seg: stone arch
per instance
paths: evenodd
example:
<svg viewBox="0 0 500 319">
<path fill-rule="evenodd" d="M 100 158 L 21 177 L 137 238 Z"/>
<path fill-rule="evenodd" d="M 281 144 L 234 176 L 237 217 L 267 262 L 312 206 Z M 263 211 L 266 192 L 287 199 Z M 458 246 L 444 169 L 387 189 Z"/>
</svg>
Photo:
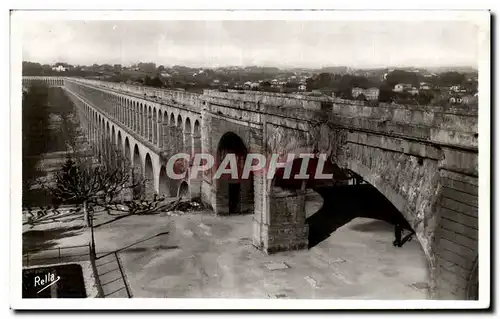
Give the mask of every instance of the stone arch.
<svg viewBox="0 0 500 319">
<path fill-rule="evenodd" d="M 152 124 L 151 122 L 152 128 L 152 141 L 155 145 L 157 143 L 158 139 L 158 127 L 157 123 L 158 121 L 156 108 L 154 107 L 153 106 L 152 120 Z"/>
<path fill-rule="evenodd" d="M 434 269 L 434 262 L 433 253 L 430 249 L 430 245 L 427 241 L 428 236 L 415 227 L 412 212 L 407 211 L 408 204 L 406 200 L 402 197 L 390 186 L 382 179 L 378 177 L 378 175 L 373 173 L 369 168 L 359 165 L 354 162 L 349 162 L 348 167 L 352 172 L 360 177 L 367 183 L 373 187 L 400 215 L 395 217 L 398 220 L 415 231 L 415 235 L 427 259 L 429 269 Z"/>
<path fill-rule="evenodd" d="M 145 187 L 145 191 L 147 196 L 151 196 L 155 193 L 154 178 L 154 171 L 151 157 L 149 153 L 146 153 L 145 160 L 144 159 L 145 168 L 144 166 Z"/>
<path fill-rule="evenodd" d="M 191 122 L 189 117 L 186 117 L 184 125 L 184 146 L 187 153 L 191 155 L 193 154 L 193 148 L 192 133 L 192 129 Z"/>
<path fill-rule="evenodd" d="M 184 129 L 186 133 L 192 133 L 192 128 L 191 121 L 189 117 L 186 117 L 184 125 Z"/>
<path fill-rule="evenodd" d="M 138 198 L 142 196 L 143 195 L 145 190 L 142 183 L 144 177 L 143 176 L 143 167 L 141 158 L 138 145 L 136 144 L 135 143 L 133 154 L 133 183 L 135 184 L 139 183 L 133 190 L 133 196 L 134 198 Z"/>
<path fill-rule="evenodd" d="M 189 186 L 187 182 L 186 181 L 182 181 L 179 186 L 178 193 L 177 191 L 177 196 L 181 198 L 188 198 L 190 197 L 189 192 Z"/>
<path fill-rule="evenodd" d="M 159 192 L 160 196 L 166 196 L 166 197 L 170 196 L 170 192 L 169 189 L 170 185 L 169 179 L 167 175 L 166 168 L 164 165 L 162 165 L 160 170 L 159 177 Z"/>
<path fill-rule="evenodd" d="M 124 125 L 128 127 L 129 125 L 128 121 L 129 113 L 129 107 L 128 98 L 124 97 L 123 100 L 123 108 L 122 121 L 124 124 Z"/>
<path fill-rule="evenodd" d="M 200 124 L 198 120 L 195 120 L 194 126 L 193 129 L 193 152 L 194 154 L 199 153 L 201 153 L 201 131 Z"/>
<path fill-rule="evenodd" d="M 306 222 L 308 229 L 308 244 L 310 249 L 329 237 L 337 230 L 344 225 L 351 223 L 349 227 L 361 226 L 359 218 L 368 218 L 367 225 L 373 225 L 382 232 L 387 232 L 388 238 L 387 245 L 393 245 L 396 224 L 406 230 L 405 235 L 412 231 L 416 231 L 409 218 L 403 213 L 407 203 L 402 198 L 392 197 L 387 185 L 381 183 L 374 173 L 367 169 L 363 169 L 355 165 L 348 164 L 349 169 L 343 170 L 336 163 L 326 162 L 323 172 L 333 174 L 333 180 L 319 183 L 312 180 L 307 180 L 306 191 L 312 189 L 321 195 L 323 203 L 319 210 L 306 217 Z M 415 269 L 422 269 L 422 280 L 432 286 L 431 275 L 433 267 L 432 262 L 426 250 L 425 245 L 420 239 L 417 231 L 418 247 L 413 256 Z M 285 192 L 290 189 L 297 189 L 300 184 L 293 185 L 293 180 L 285 185 L 274 184 L 284 188 Z M 331 211 L 339 212 L 336 218 L 331 218 Z M 409 245 L 415 245 L 411 241 L 400 249 L 405 249 Z M 272 194 L 276 188 L 271 187 Z M 314 166 L 312 172 L 316 171 Z M 273 205 L 279 206 L 279 203 Z"/>
<path fill-rule="evenodd" d="M 109 139 L 107 138 L 111 139 L 110 129 L 110 125 L 108 120 L 106 120 L 106 138 Z"/>
<path fill-rule="evenodd" d="M 111 125 L 111 141 L 113 146 L 116 146 L 116 141 L 117 141 L 116 137 L 115 126 L 113 125 Z"/>
<path fill-rule="evenodd" d="M 106 144 L 105 138 L 106 140 L 105 123 L 104 119 L 101 115 L 100 118 L 100 132 L 99 130 L 100 138 L 100 148 L 101 156 L 104 156 L 105 152 L 105 142 Z"/>
<path fill-rule="evenodd" d="M 151 106 L 147 106 L 147 115 L 146 119 L 147 123 L 147 139 L 152 142 L 153 140 L 153 129 L 152 114 L 152 110 Z"/>
<path fill-rule="evenodd" d="M 122 142 L 123 143 L 122 139 L 121 130 L 116 130 L 118 131 L 117 136 L 117 140 L 118 150 L 123 157 L 123 155 L 127 156 L 124 154 L 123 153 L 123 146 Z"/>
<path fill-rule="evenodd" d="M 132 100 L 131 103 L 131 119 L 130 119 L 132 126 L 133 131 L 136 132 L 137 132 L 137 111 L 136 102 Z"/>
<path fill-rule="evenodd" d="M 142 103 L 139 103 L 139 134 L 142 136 L 146 135 L 143 133 L 145 132 L 144 125 L 144 107 Z"/>
<path fill-rule="evenodd" d="M 140 120 L 140 111 L 139 104 L 138 102 L 134 100 L 133 103 L 133 112 L 132 117 L 133 115 L 133 121 L 135 126 L 135 130 L 138 134 L 139 130 Z"/>
<path fill-rule="evenodd" d="M 124 148 L 125 157 L 128 161 L 132 162 L 132 156 L 131 152 L 130 143 L 128 137 L 125 137 Z"/>
<path fill-rule="evenodd" d="M 170 116 L 170 126 L 176 126 L 175 116 L 173 112 L 172 112 Z"/>
<path fill-rule="evenodd" d="M 235 157 L 237 162 L 237 176 L 230 176 L 230 174 L 223 174 L 219 178 L 215 178 L 215 209 L 217 214 L 233 214 L 253 212 L 254 208 L 253 187 L 253 174 L 251 173 L 248 179 L 242 179 L 241 174 L 246 156 L 248 153 L 248 148 L 240 137 L 236 133 L 230 132 L 226 132 L 220 139 L 218 143 L 216 158 L 216 167 L 219 167 L 227 155 Z"/>
<path fill-rule="evenodd" d="M 182 114 L 178 114 L 177 119 L 176 126 L 180 129 L 182 130 L 183 126 L 182 128 L 183 119 L 181 115 Z"/>
</svg>

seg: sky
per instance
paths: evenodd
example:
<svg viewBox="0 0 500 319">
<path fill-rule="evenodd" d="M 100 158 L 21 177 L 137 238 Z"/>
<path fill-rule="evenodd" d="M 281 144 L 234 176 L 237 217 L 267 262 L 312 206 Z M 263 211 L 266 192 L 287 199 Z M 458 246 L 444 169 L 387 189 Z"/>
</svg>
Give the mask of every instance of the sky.
<svg viewBox="0 0 500 319">
<path fill-rule="evenodd" d="M 23 60 L 48 64 L 63 62 L 78 65 L 102 64 L 106 63 L 128 65 L 139 62 L 153 62 L 164 66 L 182 65 L 195 67 L 242 66 L 255 65 L 281 67 L 309 67 L 313 68 L 327 66 L 376 67 L 407 66 L 421 67 L 460 66 L 477 67 L 478 53 L 478 29 L 473 23 L 465 21 L 288 21 L 199 21 L 81 21 L 41 20 L 23 24 Z"/>
</svg>

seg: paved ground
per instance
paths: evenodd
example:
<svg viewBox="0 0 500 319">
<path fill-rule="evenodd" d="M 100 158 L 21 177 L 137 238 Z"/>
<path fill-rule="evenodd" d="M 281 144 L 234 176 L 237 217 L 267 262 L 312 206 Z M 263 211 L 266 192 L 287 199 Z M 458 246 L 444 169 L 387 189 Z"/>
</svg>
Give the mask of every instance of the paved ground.
<svg viewBox="0 0 500 319">
<path fill-rule="evenodd" d="M 101 252 L 108 252 L 116 250 L 163 232 L 169 232 L 123 250 L 118 254 L 124 268 L 127 281 L 134 297 L 219 297 L 264 298 L 335 298 L 358 299 L 426 299 L 427 266 L 424 255 L 417 241 L 412 241 L 399 248 L 392 247 L 393 227 L 384 222 L 365 218 L 357 218 L 338 228 L 332 235 L 309 250 L 268 255 L 257 250 L 251 245 L 252 227 L 252 215 L 218 217 L 206 211 L 189 213 L 179 216 L 130 216 L 97 228 L 96 233 L 97 250 Z M 84 229 L 78 229 L 79 220 L 63 224 L 49 224 L 30 230 L 26 228 L 23 238 L 27 241 L 38 230 L 44 229 L 45 248 L 55 245 L 67 246 L 87 243 L 88 237 Z M 312 202 L 309 206 L 310 211 L 315 211 L 320 204 Z M 98 223 L 111 218 L 103 214 L 99 215 Z M 71 230 L 68 235 L 61 231 L 60 227 L 66 227 Z M 48 234 L 57 234 L 53 238 Z"/>
</svg>

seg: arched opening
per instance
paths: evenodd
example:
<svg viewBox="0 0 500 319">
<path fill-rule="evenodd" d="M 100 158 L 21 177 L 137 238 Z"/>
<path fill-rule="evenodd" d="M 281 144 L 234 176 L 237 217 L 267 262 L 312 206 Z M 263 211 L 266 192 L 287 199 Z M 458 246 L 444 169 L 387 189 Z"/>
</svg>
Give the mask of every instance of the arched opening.
<svg viewBox="0 0 500 319">
<path fill-rule="evenodd" d="M 179 114 L 177 118 L 177 122 L 176 126 L 180 129 L 182 130 L 182 116 Z"/>
<path fill-rule="evenodd" d="M 111 139 L 110 128 L 109 122 L 106 120 L 105 128 L 104 147 L 104 151 L 106 158 L 109 158 L 110 154 L 110 143 Z"/>
<path fill-rule="evenodd" d="M 116 144 L 116 138 L 114 125 L 112 125 L 111 133 L 111 137 L 112 145 L 115 146 Z"/>
<path fill-rule="evenodd" d="M 116 144 L 116 138 L 114 125 L 111 125 L 111 132 L 109 146 L 109 150 L 110 154 L 109 155 L 114 164 L 116 164 L 117 157 L 118 153 L 117 155 L 118 150 Z"/>
<path fill-rule="evenodd" d="M 198 120 L 196 120 L 194 124 L 193 135 L 193 154 L 200 153 L 201 153 L 201 133 L 200 124 Z"/>
<path fill-rule="evenodd" d="M 130 161 L 131 161 L 131 152 L 130 145 L 128 137 L 126 137 L 125 140 L 125 158 Z"/>
<path fill-rule="evenodd" d="M 367 275 L 367 287 L 376 291 L 371 294 L 379 296 L 385 291 L 377 286 L 387 287 L 396 282 L 403 285 L 398 291 L 414 298 L 428 298 L 430 279 L 427 257 L 410 224 L 399 210 L 375 187 L 369 183 L 361 176 L 347 169 L 341 170 L 337 165 L 326 163 L 324 171 L 333 174 L 333 180 L 318 182 L 314 180 L 307 180 L 306 188 L 318 193 L 321 197 L 313 209 L 308 209 L 306 204 L 306 223 L 308 227 L 308 243 L 311 253 L 322 251 L 340 251 L 334 258 L 350 259 L 352 263 L 370 265 L 364 271 Z M 293 187 L 293 182 L 276 183 L 284 187 Z"/>
<path fill-rule="evenodd" d="M 170 120 L 170 126 L 174 126 L 176 125 L 175 121 L 175 117 L 173 113 L 171 113 Z"/>
<path fill-rule="evenodd" d="M 152 142 L 153 140 L 153 126 L 152 115 L 152 111 L 151 106 L 148 106 L 147 109 L 147 119 L 146 117 L 147 125 L 147 131 L 148 129 L 147 136 L 148 140 Z"/>
<path fill-rule="evenodd" d="M 99 154 L 102 159 L 105 153 L 105 126 L 103 118 L 100 115 L 99 134 L 99 143 L 100 141 L 99 148 Z"/>
<path fill-rule="evenodd" d="M 142 167 L 141 157 L 139 151 L 137 143 L 134 147 L 133 162 L 133 184 L 136 185 L 133 190 L 133 196 L 135 199 L 139 198 L 143 195 L 145 190 L 144 188 Z"/>
<path fill-rule="evenodd" d="M 146 196 L 151 196 L 155 193 L 154 182 L 154 175 L 152 161 L 149 153 L 147 153 L 145 159 L 145 186 Z"/>
<path fill-rule="evenodd" d="M 162 143 L 162 116 L 161 111 L 159 108 L 157 112 L 155 112 L 155 120 L 154 124 L 156 137 L 155 138 L 155 144 L 160 147 L 161 147 Z"/>
<path fill-rule="evenodd" d="M 170 196 L 169 187 L 169 180 L 166 171 L 166 167 L 163 165 L 162 165 L 160 170 L 159 179 L 159 195 L 168 197 Z"/>
<path fill-rule="evenodd" d="M 146 108 L 141 102 L 139 107 L 140 111 L 140 135 L 144 137 L 146 136 L 146 125 L 145 121 L 146 115 Z"/>
<path fill-rule="evenodd" d="M 228 132 L 222 136 L 218 144 L 216 159 L 216 165 L 219 169 L 224 168 L 228 169 L 233 168 L 233 174 L 227 173 L 215 176 L 216 198 L 216 212 L 219 214 L 228 214 L 253 213 L 253 173 L 246 179 L 241 178 L 241 175 L 248 150 L 241 138 L 236 133 Z"/>
<path fill-rule="evenodd" d="M 135 101 L 132 101 L 131 118 L 131 123 L 134 131 L 137 132 L 138 130 L 138 111 L 137 106 Z"/>
<path fill-rule="evenodd" d="M 184 181 L 180 184 L 178 192 L 178 197 L 181 198 L 186 199 L 184 198 L 189 198 L 189 186 L 187 182 L 185 181 Z"/>
<path fill-rule="evenodd" d="M 121 132 L 119 129 L 117 136 L 118 136 L 117 138 L 117 142 L 118 150 L 122 156 L 123 154 L 123 148 Z"/>
<path fill-rule="evenodd" d="M 185 122 L 184 131 L 184 142 L 186 154 L 187 153 L 191 155 L 193 154 L 192 145 L 192 131 L 191 122 L 189 118 L 186 118 Z"/>
</svg>

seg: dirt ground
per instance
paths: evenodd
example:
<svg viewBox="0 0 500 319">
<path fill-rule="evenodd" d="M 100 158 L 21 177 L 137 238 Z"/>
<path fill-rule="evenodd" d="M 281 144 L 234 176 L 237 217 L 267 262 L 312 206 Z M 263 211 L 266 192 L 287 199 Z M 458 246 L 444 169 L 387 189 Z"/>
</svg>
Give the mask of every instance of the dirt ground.
<svg viewBox="0 0 500 319">
<path fill-rule="evenodd" d="M 387 299 L 425 299 L 427 295 L 428 270 L 423 251 L 416 240 L 410 241 L 400 248 L 393 247 L 393 227 L 386 222 L 367 218 L 356 218 L 338 228 L 327 238 L 308 250 L 280 253 L 268 255 L 256 249 L 252 244 L 252 215 L 244 215 L 225 217 L 214 216 L 211 211 L 199 211 L 177 216 L 162 214 L 146 216 L 130 216 L 96 227 L 95 234 L 98 252 L 102 253 L 115 251 L 127 246 L 131 246 L 118 252 L 128 284 L 134 297 L 168 297 L 285 298 Z M 23 245 L 25 249 L 45 249 L 58 246 L 73 246 L 88 243 L 88 232 L 80 218 L 63 222 L 54 222 L 30 228 L 24 225 L 23 234 Z M 100 213 L 96 218 L 97 226 L 115 217 Z M 308 211 L 315 211 L 322 204 L 314 201 L 308 204 Z"/>
</svg>

